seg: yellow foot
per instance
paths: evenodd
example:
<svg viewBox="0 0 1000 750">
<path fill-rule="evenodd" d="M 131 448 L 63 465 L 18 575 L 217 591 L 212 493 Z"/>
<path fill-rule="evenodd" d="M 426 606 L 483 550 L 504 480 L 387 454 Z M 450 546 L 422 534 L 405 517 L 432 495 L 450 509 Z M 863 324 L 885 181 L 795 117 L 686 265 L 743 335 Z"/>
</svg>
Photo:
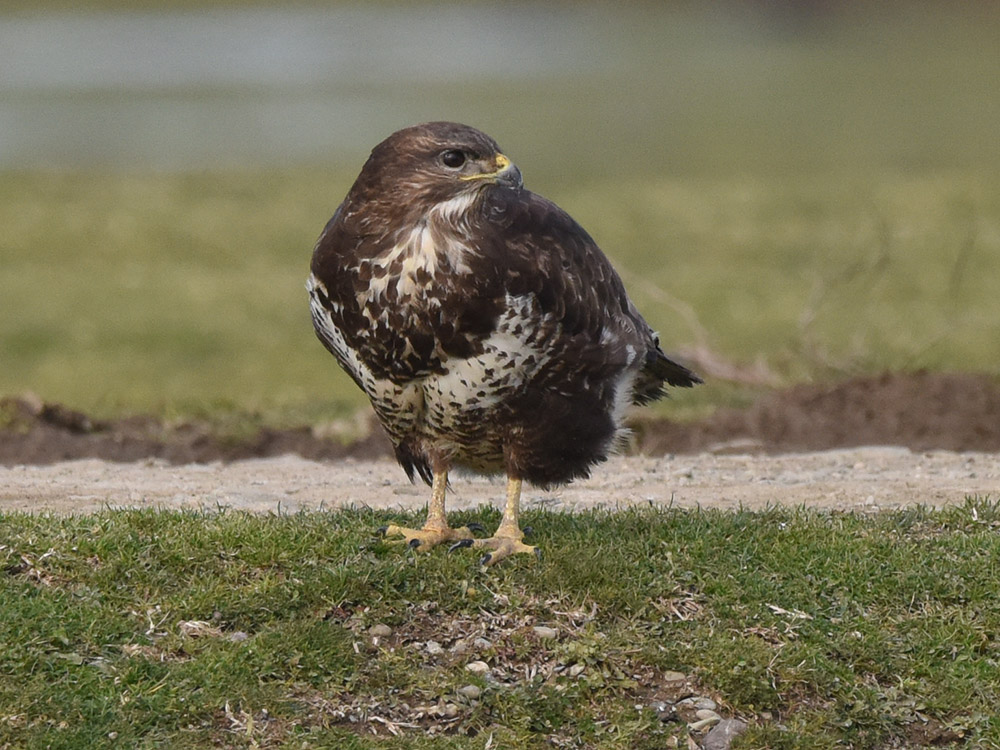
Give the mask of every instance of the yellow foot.
<svg viewBox="0 0 1000 750">
<path fill-rule="evenodd" d="M 485 548 L 491 550 L 481 557 L 480 564 L 485 567 L 491 566 L 512 555 L 517 554 L 533 553 L 540 560 L 543 554 L 538 547 L 526 544 L 521 541 L 521 537 L 495 536 L 484 539 L 463 539 L 451 546 L 452 550 L 461 547 Z"/>
<path fill-rule="evenodd" d="M 473 530 L 482 532 L 484 528 L 475 522 L 467 526 L 459 528 L 449 528 L 451 527 L 414 529 L 393 525 L 382 526 L 376 531 L 381 537 L 402 536 L 404 539 L 394 541 L 405 544 L 411 548 L 428 549 L 445 542 L 456 542 L 473 541 Z"/>
</svg>

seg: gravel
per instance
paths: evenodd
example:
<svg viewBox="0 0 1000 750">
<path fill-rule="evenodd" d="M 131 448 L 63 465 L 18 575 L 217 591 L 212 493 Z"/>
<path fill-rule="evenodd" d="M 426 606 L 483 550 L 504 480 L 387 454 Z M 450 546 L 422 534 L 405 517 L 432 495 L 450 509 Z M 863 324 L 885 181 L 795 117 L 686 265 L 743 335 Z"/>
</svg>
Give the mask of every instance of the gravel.
<svg viewBox="0 0 1000 750">
<path fill-rule="evenodd" d="M 596 468 L 593 477 L 550 492 L 525 487 L 523 507 L 574 510 L 598 507 L 615 508 L 646 504 L 698 507 L 759 509 L 776 504 L 865 511 L 921 504 L 932 506 L 963 503 L 967 495 L 997 495 L 1000 490 L 1000 455 L 987 453 L 913 452 L 904 448 L 874 447 L 775 456 L 706 454 L 659 458 L 617 457 Z M 396 464 L 389 460 L 346 460 L 322 463 L 291 456 L 224 463 L 171 465 L 157 459 L 123 464 L 90 459 L 43 465 L 0 467 L 0 511 L 72 513 L 90 512 L 109 507 L 228 508 L 258 512 L 286 512 L 344 507 L 416 509 L 426 504 L 431 492 L 423 485 L 411 485 Z M 454 510 L 475 508 L 484 503 L 501 504 L 504 493 L 503 479 L 453 475 L 447 507 Z"/>
</svg>

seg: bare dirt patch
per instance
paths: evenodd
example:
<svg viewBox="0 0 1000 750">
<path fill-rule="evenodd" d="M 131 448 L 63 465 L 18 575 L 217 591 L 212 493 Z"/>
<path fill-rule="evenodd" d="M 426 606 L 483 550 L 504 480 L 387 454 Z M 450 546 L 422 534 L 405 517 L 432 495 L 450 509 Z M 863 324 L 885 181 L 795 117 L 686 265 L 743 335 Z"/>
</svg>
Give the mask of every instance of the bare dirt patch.
<svg viewBox="0 0 1000 750">
<path fill-rule="evenodd" d="M 939 505 L 960 503 L 970 495 L 1000 497 L 1000 385 L 985 376 L 918 373 L 854 379 L 830 386 L 807 385 L 772 393 L 747 410 L 722 410 L 702 421 L 684 424 L 647 420 L 636 425 L 635 455 L 615 458 L 596 470 L 592 478 L 552 492 L 525 491 L 526 506 L 559 509 L 646 504 L 759 509 L 777 503 L 827 508 L 872 510 L 914 504 Z M 0 400 L 0 510 L 83 512 L 109 507 L 226 507 L 265 512 L 347 506 L 416 508 L 430 497 L 425 487 L 410 485 L 390 457 L 391 449 L 379 430 L 348 446 L 309 427 L 286 430 L 265 428 L 238 438 L 221 434 L 206 422 L 166 425 L 147 416 L 101 422 L 64 407 L 27 398 Z M 493 478 L 455 477 L 448 507 L 456 510 L 499 501 L 504 486 Z"/>
<path fill-rule="evenodd" d="M 963 374 L 914 373 L 855 378 L 831 385 L 809 384 L 772 392 L 747 409 L 721 409 L 704 420 L 682 423 L 641 418 L 635 425 L 635 439 L 631 452 L 651 456 L 712 452 L 789 453 L 873 445 L 894 445 L 918 451 L 934 450 L 1000 452 L 1000 381 L 983 375 Z M 312 460 L 355 458 L 373 459 L 391 456 L 391 447 L 379 429 L 371 429 L 367 436 L 349 443 L 311 427 L 280 429 L 264 427 L 249 435 L 224 434 L 211 423 L 192 421 L 169 425 L 147 416 L 100 421 L 64 406 L 24 397 L 0 399 L 0 465 L 45 464 L 83 458 L 99 458 L 122 463 L 157 457 L 173 464 L 204 463 L 294 454 Z"/>
<path fill-rule="evenodd" d="M 805 384 L 767 394 L 749 409 L 721 409 L 704 420 L 682 425 L 664 420 L 639 424 L 641 452 L 651 455 L 725 449 L 729 444 L 743 451 L 799 452 L 872 445 L 904 446 L 915 451 L 935 450 L 1000 452 L 1000 382 L 988 376 L 956 373 L 947 374 L 920 372 L 855 378 L 829 385 Z"/>
</svg>

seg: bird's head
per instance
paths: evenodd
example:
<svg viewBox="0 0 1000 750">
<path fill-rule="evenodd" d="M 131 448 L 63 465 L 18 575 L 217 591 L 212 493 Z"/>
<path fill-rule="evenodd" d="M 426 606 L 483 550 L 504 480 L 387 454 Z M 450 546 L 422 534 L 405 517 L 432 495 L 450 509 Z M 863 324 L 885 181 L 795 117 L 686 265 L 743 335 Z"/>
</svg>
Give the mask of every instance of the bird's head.
<svg viewBox="0 0 1000 750">
<path fill-rule="evenodd" d="M 374 203 L 392 204 L 397 212 L 401 206 L 422 207 L 427 211 L 437 205 L 467 197 L 470 203 L 484 190 L 492 186 L 519 190 L 523 185 L 520 171 L 501 151 L 497 143 L 486 134 L 469 126 L 448 122 L 430 122 L 397 131 L 375 147 L 357 179 L 349 197 L 370 205 Z"/>
</svg>

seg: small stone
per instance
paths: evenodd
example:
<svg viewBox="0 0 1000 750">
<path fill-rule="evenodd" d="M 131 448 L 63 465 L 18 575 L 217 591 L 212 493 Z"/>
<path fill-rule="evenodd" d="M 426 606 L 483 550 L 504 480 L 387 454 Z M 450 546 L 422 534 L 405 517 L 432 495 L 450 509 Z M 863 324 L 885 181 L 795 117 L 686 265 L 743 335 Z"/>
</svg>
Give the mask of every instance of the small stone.
<svg viewBox="0 0 1000 750">
<path fill-rule="evenodd" d="M 482 637 L 477 637 L 473 642 L 473 647 L 479 651 L 491 649 L 493 645 L 489 640 Z"/>
<path fill-rule="evenodd" d="M 674 705 L 670 703 L 662 701 L 656 701 L 649 705 L 651 709 L 655 711 L 659 720 L 665 723 L 676 721 L 678 717 L 676 709 Z"/>
<path fill-rule="evenodd" d="M 697 709 L 706 709 L 712 711 L 717 710 L 718 704 L 712 699 L 704 697 L 699 697 L 694 702 L 694 707 Z"/>
<path fill-rule="evenodd" d="M 457 693 L 470 700 L 477 700 L 481 694 L 481 689 L 476 685 L 470 684 L 458 689 Z"/>
<path fill-rule="evenodd" d="M 452 703 L 447 703 L 441 711 L 441 715 L 447 718 L 454 718 L 459 715 L 459 710 L 457 706 Z"/>
<path fill-rule="evenodd" d="M 558 635 L 558 630 L 554 628 L 545 626 L 536 626 L 532 628 L 535 635 L 542 639 L 555 639 Z"/>
<path fill-rule="evenodd" d="M 490 670 L 489 666 L 486 662 L 479 660 L 468 663 L 465 667 L 466 670 L 475 674 L 487 674 Z"/>
<path fill-rule="evenodd" d="M 380 623 L 372 626 L 368 631 L 370 636 L 375 637 L 389 637 L 392 633 L 392 629 L 384 624 Z"/>
<path fill-rule="evenodd" d="M 692 695 L 692 691 L 688 682 L 688 676 L 682 673 L 674 671 L 668 671 L 662 674 L 662 682 L 660 688 L 657 692 L 664 698 L 672 702 L 676 702 L 687 697 Z"/>
<path fill-rule="evenodd" d="M 718 722 L 722 719 L 715 711 L 708 709 L 701 709 L 696 711 L 695 716 L 699 721 L 704 721 L 706 720 Z"/>
<path fill-rule="evenodd" d="M 462 639 L 452 645 L 449 650 L 453 654 L 460 655 L 468 652 L 469 648 L 467 641 Z"/>
<path fill-rule="evenodd" d="M 227 635 L 227 639 L 232 642 L 236 643 L 241 642 L 248 640 L 249 636 L 246 632 L 240 631 L 233 631 Z"/>
<path fill-rule="evenodd" d="M 569 677 L 577 677 L 584 672 L 586 668 L 584 664 L 576 663 L 571 666 L 568 671 Z"/>
<path fill-rule="evenodd" d="M 705 737 L 702 744 L 703 750 L 729 750 L 733 740 L 737 736 L 745 732 L 748 727 L 746 723 L 738 719 L 726 719 L 719 722 Z"/>
<path fill-rule="evenodd" d="M 701 719 L 687 725 L 692 732 L 699 732 L 709 728 L 718 722 L 720 718 L 716 717 L 717 718 Z"/>
<path fill-rule="evenodd" d="M 698 696 L 689 695 L 689 697 L 683 698 L 675 701 L 675 705 L 681 718 L 687 722 L 691 722 L 695 720 L 695 715 L 698 709 L 695 703 L 699 700 Z"/>
<path fill-rule="evenodd" d="M 430 640 L 426 642 L 425 647 L 426 652 L 431 655 L 436 655 L 441 654 L 444 650 L 440 643 L 434 640 Z"/>
</svg>

